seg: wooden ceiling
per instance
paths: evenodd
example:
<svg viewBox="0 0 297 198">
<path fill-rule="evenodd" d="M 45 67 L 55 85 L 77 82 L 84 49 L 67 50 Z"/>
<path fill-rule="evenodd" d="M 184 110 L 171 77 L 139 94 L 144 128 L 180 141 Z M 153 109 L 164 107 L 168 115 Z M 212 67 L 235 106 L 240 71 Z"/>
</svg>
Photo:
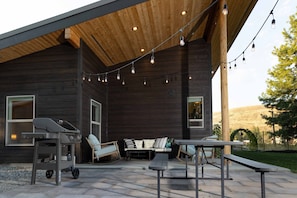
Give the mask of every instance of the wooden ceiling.
<svg viewBox="0 0 297 198">
<path fill-rule="evenodd" d="M 106 66 L 110 66 L 132 60 L 151 52 L 152 50 L 157 51 L 179 45 L 179 39 L 182 34 L 186 38 L 186 42 L 202 38 L 211 43 L 212 49 L 212 65 L 214 72 L 219 64 L 219 30 L 217 24 L 218 16 L 221 12 L 218 7 L 220 0 L 147 0 L 147 1 L 107 14 L 103 16 L 97 17 L 59 29 L 43 35 L 16 43 L 11 46 L 6 46 L 1 49 L 1 39 L 5 39 L 6 34 L 0 36 L 0 63 L 8 61 L 33 53 L 58 45 L 68 40 L 74 47 L 79 48 L 79 40 L 82 39 L 94 52 L 98 57 Z M 228 17 L 228 48 L 230 47 L 256 3 L 258 0 L 246 0 L 242 1 L 234 0 L 227 0 L 229 12 Z M 186 11 L 186 15 L 181 15 L 182 11 Z M 132 30 L 133 27 L 138 27 L 137 31 Z"/>
</svg>

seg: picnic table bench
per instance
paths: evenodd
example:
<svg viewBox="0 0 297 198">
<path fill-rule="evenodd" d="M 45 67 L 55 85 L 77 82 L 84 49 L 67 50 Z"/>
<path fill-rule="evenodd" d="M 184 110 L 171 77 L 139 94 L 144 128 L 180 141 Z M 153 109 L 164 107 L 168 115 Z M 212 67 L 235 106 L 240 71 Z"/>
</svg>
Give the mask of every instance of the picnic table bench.
<svg viewBox="0 0 297 198">
<path fill-rule="evenodd" d="M 227 179 L 229 179 L 229 161 L 232 161 L 239 164 L 255 170 L 255 172 L 260 172 L 261 174 L 261 197 L 264 198 L 265 198 L 265 178 L 264 173 L 267 172 L 273 172 L 277 171 L 277 167 L 275 166 L 259 162 L 248 159 L 234 155 L 230 154 L 225 154 L 224 157 L 227 161 Z"/>
<path fill-rule="evenodd" d="M 153 159 L 149 165 L 149 169 L 156 171 L 157 171 L 157 182 L 158 194 L 158 198 L 160 198 L 160 172 L 162 172 L 162 176 L 163 178 L 163 173 L 168 167 L 168 154 L 164 153 L 156 153 L 155 157 Z"/>
</svg>

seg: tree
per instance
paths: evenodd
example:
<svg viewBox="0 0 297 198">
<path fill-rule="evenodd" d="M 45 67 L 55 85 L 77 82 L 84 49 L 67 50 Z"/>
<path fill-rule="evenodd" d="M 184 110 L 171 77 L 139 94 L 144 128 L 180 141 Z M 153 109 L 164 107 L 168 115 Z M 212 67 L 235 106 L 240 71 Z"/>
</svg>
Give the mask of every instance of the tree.
<svg viewBox="0 0 297 198">
<path fill-rule="evenodd" d="M 263 103 L 265 107 L 274 110 L 276 110 L 272 116 L 262 115 L 263 118 L 266 119 L 266 124 L 271 126 L 278 125 L 280 130 L 272 132 L 274 137 L 277 133 L 284 140 L 288 141 L 293 138 L 297 137 L 297 13 L 293 14 L 289 19 L 290 26 L 288 30 L 284 29 L 283 33 L 284 39 L 284 44 L 280 45 L 279 48 L 274 47 L 274 49 L 272 53 L 278 57 L 278 64 L 273 67 L 268 73 L 271 77 L 266 80 L 267 86 L 266 92 L 262 94 L 258 99 Z"/>
<path fill-rule="evenodd" d="M 219 124 L 215 124 L 214 126 L 213 124 L 213 134 L 218 136 L 218 139 L 221 140 L 222 138 L 222 133 L 221 126 Z"/>
</svg>

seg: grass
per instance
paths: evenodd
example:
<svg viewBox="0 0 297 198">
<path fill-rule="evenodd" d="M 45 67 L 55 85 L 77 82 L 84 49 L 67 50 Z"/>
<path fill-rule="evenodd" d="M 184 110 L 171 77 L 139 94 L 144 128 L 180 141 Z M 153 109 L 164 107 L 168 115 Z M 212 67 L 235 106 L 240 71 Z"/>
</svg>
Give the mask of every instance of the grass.
<svg viewBox="0 0 297 198">
<path fill-rule="evenodd" d="M 233 150 L 232 153 L 233 154 L 253 160 L 261 162 L 278 166 L 290 169 L 292 172 L 297 173 L 297 152 L 279 151 L 249 151 L 237 150 Z"/>
</svg>

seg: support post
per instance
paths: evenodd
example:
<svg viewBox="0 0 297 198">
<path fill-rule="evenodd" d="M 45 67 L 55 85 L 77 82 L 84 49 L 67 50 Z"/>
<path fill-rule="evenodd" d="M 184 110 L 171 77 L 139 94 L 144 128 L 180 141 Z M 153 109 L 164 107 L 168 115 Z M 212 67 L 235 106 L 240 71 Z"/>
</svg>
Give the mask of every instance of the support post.
<svg viewBox="0 0 297 198">
<path fill-rule="evenodd" d="M 220 63 L 221 85 L 221 105 L 222 127 L 222 137 L 224 141 L 228 141 L 230 140 L 229 129 L 229 115 L 228 94 L 228 81 L 227 74 L 228 70 L 227 63 L 227 16 L 222 13 L 225 3 L 226 5 L 226 0 L 220 0 L 220 11 L 219 15 L 220 33 Z M 230 154 L 231 152 L 231 148 L 230 146 L 226 146 L 224 150 L 226 154 Z"/>
</svg>

